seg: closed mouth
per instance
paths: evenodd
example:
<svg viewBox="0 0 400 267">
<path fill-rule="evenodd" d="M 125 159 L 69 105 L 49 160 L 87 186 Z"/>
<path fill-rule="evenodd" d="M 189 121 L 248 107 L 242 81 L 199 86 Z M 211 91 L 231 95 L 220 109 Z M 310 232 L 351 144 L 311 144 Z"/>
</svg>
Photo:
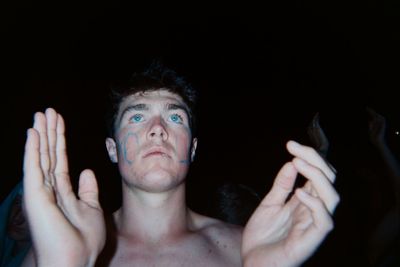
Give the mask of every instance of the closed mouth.
<svg viewBox="0 0 400 267">
<path fill-rule="evenodd" d="M 167 157 L 171 158 L 170 157 L 170 155 L 166 153 L 163 149 L 155 149 L 151 150 L 144 155 L 143 158 L 146 158 L 154 156 Z"/>
<path fill-rule="evenodd" d="M 143 157 L 146 158 L 152 156 L 166 156 L 166 154 L 162 152 L 152 152 L 147 154 Z"/>
</svg>

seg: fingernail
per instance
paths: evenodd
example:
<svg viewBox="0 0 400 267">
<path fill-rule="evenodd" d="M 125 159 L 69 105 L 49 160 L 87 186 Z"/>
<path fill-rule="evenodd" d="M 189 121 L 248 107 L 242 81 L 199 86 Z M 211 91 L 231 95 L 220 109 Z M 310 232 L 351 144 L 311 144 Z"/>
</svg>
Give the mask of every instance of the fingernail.
<svg viewBox="0 0 400 267">
<path fill-rule="evenodd" d="M 300 147 L 300 144 L 295 141 L 291 140 L 290 139 L 289 144 L 290 146 L 295 149 Z"/>
</svg>

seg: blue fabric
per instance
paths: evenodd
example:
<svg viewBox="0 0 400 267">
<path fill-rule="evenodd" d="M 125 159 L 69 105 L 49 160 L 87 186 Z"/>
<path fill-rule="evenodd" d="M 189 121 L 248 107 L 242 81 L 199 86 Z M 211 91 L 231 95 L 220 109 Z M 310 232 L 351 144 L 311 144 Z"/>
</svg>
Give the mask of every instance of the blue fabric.
<svg viewBox="0 0 400 267">
<path fill-rule="evenodd" d="M 18 195 L 22 195 L 23 191 L 22 186 L 22 182 L 19 182 L 15 187 L 4 200 L 1 204 L 0 209 L 0 267 L 16 267 L 20 266 L 22 262 L 30 248 L 30 244 L 28 244 L 18 249 L 17 249 L 16 245 L 16 241 L 11 238 L 7 235 L 7 227 L 8 221 L 10 214 L 11 208 L 15 200 Z"/>
</svg>

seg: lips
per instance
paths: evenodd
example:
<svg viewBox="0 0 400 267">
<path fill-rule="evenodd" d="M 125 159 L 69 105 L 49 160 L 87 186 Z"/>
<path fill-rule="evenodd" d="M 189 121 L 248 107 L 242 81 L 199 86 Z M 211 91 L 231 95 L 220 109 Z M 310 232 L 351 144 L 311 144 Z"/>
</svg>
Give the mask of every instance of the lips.
<svg viewBox="0 0 400 267">
<path fill-rule="evenodd" d="M 147 158 L 152 156 L 156 156 L 169 157 L 170 159 L 170 156 L 167 151 L 163 148 L 161 147 L 157 147 L 159 148 L 153 148 L 149 150 L 144 154 L 143 158 Z"/>
</svg>

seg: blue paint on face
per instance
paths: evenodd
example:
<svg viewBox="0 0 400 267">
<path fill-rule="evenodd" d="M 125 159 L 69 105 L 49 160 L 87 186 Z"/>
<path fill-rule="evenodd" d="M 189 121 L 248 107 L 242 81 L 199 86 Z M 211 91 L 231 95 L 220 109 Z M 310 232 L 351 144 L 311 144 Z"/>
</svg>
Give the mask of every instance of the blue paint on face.
<svg viewBox="0 0 400 267">
<path fill-rule="evenodd" d="M 124 159 L 130 166 L 133 162 L 133 161 L 128 159 L 127 147 L 127 143 L 129 139 L 131 136 L 135 137 L 136 143 L 137 146 L 139 143 L 139 139 L 137 134 L 132 132 L 128 132 L 126 136 L 124 138 L 121 143 L 118 143 L 119 147 L 121 150 L 123 154 Z"/>
<path fill-rule="evenodd" d="M 187 165 L 191 164 L 190 163 L 190 161 L 188 160 L 180 160 L 179 163 Z"/>
<path fill-rule="evenodd" d="M 191 152 L 190 150 L 192 139 L 191 130 L 188 126 L 184 125 L 182 125 L 187 132 L 188 133 L 190 142 L 189 143 L 187 149 L 187 159 L 183 159 L 178 162 L 185 165 L 190 165 L 191 159 L 190 161 L 191 154 L 190 156 Z M 176 143 L 178 143 L 177 141 Z"/>
</svg>

